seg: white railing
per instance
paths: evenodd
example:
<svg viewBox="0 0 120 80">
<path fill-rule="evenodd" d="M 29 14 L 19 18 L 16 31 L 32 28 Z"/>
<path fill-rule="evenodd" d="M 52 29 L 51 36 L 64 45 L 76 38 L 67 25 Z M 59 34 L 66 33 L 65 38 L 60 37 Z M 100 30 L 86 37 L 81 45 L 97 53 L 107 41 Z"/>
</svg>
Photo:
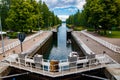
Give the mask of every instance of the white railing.
<svg viewBox="0 0 120 80">
<path fill-rule="evenodd" d="M 106 66 L 108 64 L 115 64 L 113 60 L 112 62 L 112 60 L 108 55 L 104 54 L 105 55 L 96 55 L 96 57 L 91 59 L 87 59 L 87 57 L 79 58 L 78 59 L 78 60 L 73 62 L 69 62 L 68 59 L 64 60 L 62 60 L 58 61 L 58 64 L 52 65 L 50 64 L 50 60 L 46 60 L 44 59 L 40 62 L 36 63 L 35 64 L 33 59 L 29 59 L 29 60 L 25 58 L 26 59 L 17 58 L 19 59 L 15 62 L 11 61 L 9 61 L 9 65 L 15 67 L 29 71 L 45 75 L 50 76 L 55 76 L 53 77 L 60 76 L 70 74 L 77 73 L 85 71 L 94 70 L 92 69 L 102 68 Z M 60 73 L 57 73 L 58 72 Z"/>
<path fill-rule="evenodd" d="M 106 47 L 110 49 L 115 52 L 120 53 L 120 47 L 112 44 L 106 41 L 92 35 L 84 31 L 81 31 L 82 33 L 96 41 Z"/>
<path fill-rule="evenodd" d="M 5 46 L 4 47 L 4 52 L 9 50 L 19 45 L 20 43 L 19 39 L 18 41 L 17 39 L 16 41 Z M 34 38 L 42 33 L 42 32 L 43 31 L 39 32 L 26 38 L 24 42 L 30 40 L 30 39 L 34 39 Z M 2 52 L 2 48 L 0 48 L 0 55 Z"/>
</svg>

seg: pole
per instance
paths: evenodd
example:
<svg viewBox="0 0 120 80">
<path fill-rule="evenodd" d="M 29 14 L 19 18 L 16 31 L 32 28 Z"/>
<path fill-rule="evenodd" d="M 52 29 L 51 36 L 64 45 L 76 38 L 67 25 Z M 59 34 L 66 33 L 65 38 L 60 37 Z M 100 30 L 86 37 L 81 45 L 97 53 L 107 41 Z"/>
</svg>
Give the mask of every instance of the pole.
<svg viewBox="0 0 120 80">
<path fill-rule="evenodd" d="M 21 43 L 21 52 L 23 52 L 22 41 Z"/>
<path fill-rule="evenodd" d="M 2 49 L 3 57 L 5 57 L 4 50 L 4 43 L 2 31 L 1 19 L 1 15 L 0 18 L 0 28 L 1 34 L 1 38 L 2 42 L 1 40 L 2 44 Z"/>
</svg>

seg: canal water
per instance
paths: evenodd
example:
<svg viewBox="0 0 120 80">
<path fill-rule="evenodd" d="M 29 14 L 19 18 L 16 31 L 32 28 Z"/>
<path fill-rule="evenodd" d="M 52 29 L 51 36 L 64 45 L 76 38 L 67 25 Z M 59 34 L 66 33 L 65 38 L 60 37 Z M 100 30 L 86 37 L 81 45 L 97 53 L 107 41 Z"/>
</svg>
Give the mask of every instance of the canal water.
<svg viewBox="0 0 120 80">
<path fill-rule="evenodd" d="M 59 28 L 58 26 L 57 33 L 57 40 L 55 39 L 54 38 L 52 43 L 53 45 L 52 44 L 51 48 L 48 52 L 43 55 L 44 59 L 55 60 L 62 60 L 67 59 L 70 52 L 72 52 L 72 48 L 73 50 L 72 45 L 72 44 L 69 38 L 69 42 L 67 39 L 67 32 L 68 28 L 66 27 L 66 23 L 62 23 L 62 24 Z"/>
</svg>

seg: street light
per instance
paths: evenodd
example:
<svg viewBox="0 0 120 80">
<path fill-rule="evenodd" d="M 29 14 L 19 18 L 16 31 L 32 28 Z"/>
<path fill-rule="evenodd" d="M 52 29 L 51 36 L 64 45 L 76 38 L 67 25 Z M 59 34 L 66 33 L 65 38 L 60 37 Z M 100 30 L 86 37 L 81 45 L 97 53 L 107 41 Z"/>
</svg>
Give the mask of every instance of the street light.
<svg viewBox="0 0 120 80">
<path fill-rule="evenodd" d="M 1 17 L 3 15 L 0 15 L 0 27 L 1 35 L 2 45 L 2 49 L 3 57 L 5 57 L 4 50 L 4 43 L 2 30 L 2 26 Z M 0 14 L 2 11 L 2 5 L 3 5 L 1 0 L 0 3 Z"/>
</svg>

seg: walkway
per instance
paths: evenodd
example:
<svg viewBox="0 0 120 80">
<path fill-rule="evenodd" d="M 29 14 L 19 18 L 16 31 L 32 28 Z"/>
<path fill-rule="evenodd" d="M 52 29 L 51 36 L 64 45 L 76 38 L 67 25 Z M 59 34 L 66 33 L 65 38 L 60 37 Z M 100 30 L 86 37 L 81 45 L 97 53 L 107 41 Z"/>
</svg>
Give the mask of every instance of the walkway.
<svg viewBox="0 0 120 80">
<path fill-rule="evenodd" d="M 105 47 L 94 40 L 89 37 L 88 37 L 80 32 L 79 31 L 75 31 L 74 33 L 88 46 L 94 53 L 99 54 L 103 53 L 103 51 L 105 51 L 107 55 L 108 55 L 112 58 L 119 63 L 120 63 L 120 54 L 113 51 Z"/>
<path fill-rule="evenodd" d="M 36 37 L 31 38 L 28 40 L 23 42 L 23 51 L 25 51 L 29 49 L 35 44 L 39 41 L 46 37 L 49 33 L 49 31 L 43 31 L 45 32 L 41 32 L 40 35 L 34 36 Z M 4 53 L 6 57 L 7 56 L 10 54 L 17 53 L 17 54 L 21 53 L 21 48 L 19 44 L 18 46 L 16 46 L 13 48 L 9 50 Z M 2 60 L 4 58 L 2 53 L 1 55 L 0 53 L 0 60 Z M 18 41 L 16 38 L 14 41 Z M 37 34 L 34 34 L 31 36 L 35 35 Z M 29 37 L 30 37 L 30 36 L 29 35 Z"/>
</svg>

